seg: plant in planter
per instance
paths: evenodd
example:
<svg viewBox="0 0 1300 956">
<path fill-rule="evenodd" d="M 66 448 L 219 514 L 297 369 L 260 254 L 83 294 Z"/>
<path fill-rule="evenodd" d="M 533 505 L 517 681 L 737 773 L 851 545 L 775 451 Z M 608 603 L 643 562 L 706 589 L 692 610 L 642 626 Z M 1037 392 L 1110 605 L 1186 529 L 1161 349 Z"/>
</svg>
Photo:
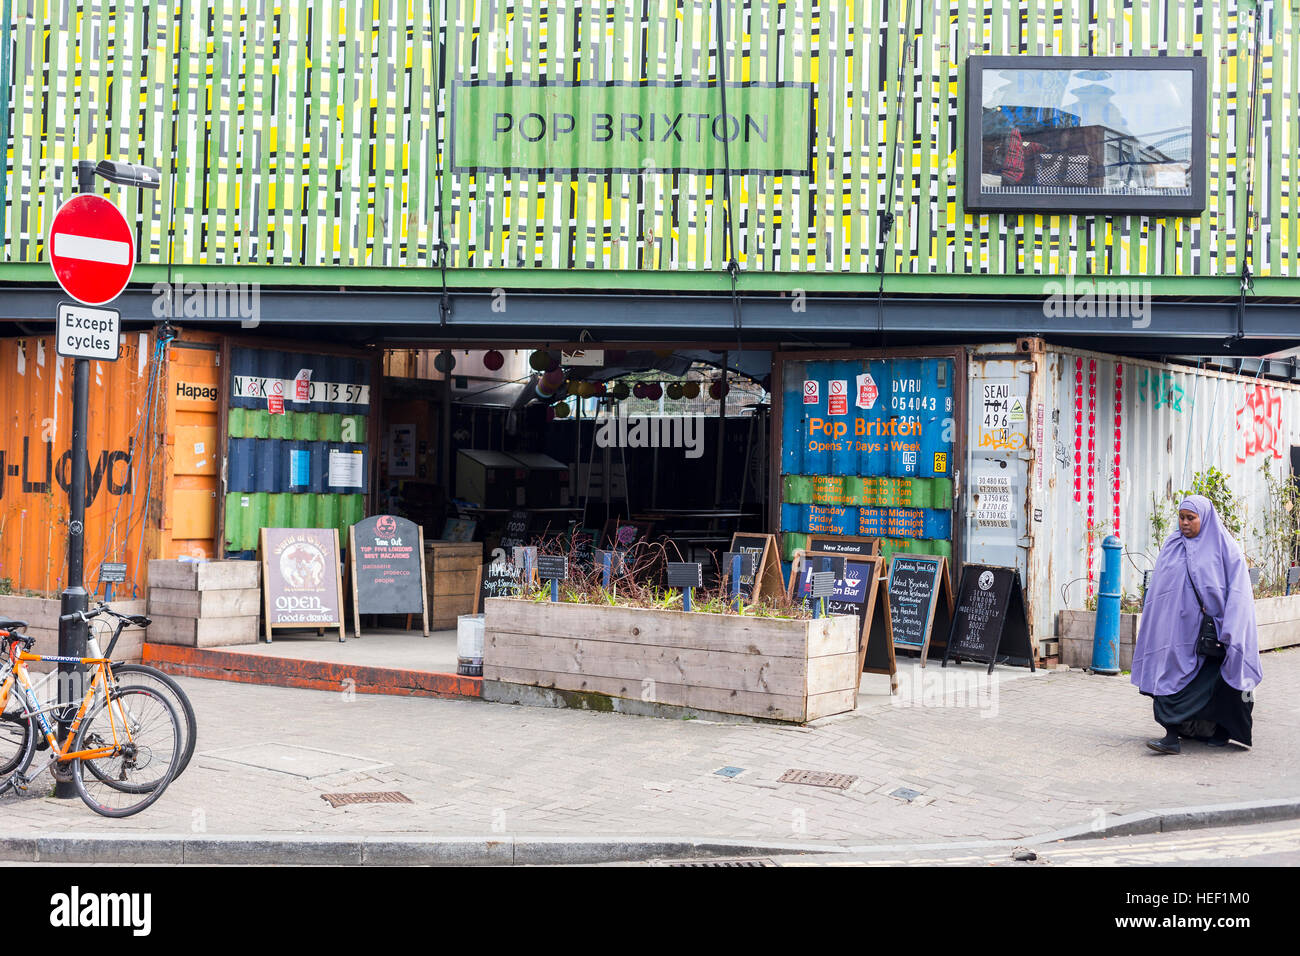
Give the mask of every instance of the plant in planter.
<svg viewBox="0 0 1300 956">
<path fill-rule="evenodd" d="M 558 590 L 562 600 L 552 603 L 550 582 L 528 588 L 517 598 L 491 598 L 485 604 L 484 695 L 487 699 L 520 700 L 518 687 L 542 688 L 568 705 L 603 710 L 666 706 L 800 722 L 854 708 L 860 668 L 858 618 L 846 614 L 813 619 L 807 609 L 783 598 L 747 604 L 737 613 L 724 586 L 694 589 L 691 613 L 682 610 L 682 591 L 662 586 L 660 573 L 668 553 L 664 544 L 650 544 L 629 553 L 624 570 L 604 589 L 600 568 L 570 567 L 568 578 Z"/>
</svg>

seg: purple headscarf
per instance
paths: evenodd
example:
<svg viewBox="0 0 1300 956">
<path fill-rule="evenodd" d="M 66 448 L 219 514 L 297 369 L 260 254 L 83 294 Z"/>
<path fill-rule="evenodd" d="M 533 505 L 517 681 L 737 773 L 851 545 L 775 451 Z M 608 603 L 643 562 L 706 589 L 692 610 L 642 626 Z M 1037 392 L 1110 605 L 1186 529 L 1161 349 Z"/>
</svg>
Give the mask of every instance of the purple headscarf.
<svg viewBox="0 0 1300 956">
<path fill-rule="evenodd" d="M 1180 691 L 1198 671 L 1201 661 L 1195 650 L 1202 612 L 1196 592 L 1218 627 L 1219 638 L 1227 647 L 1220 674 L 1231 687 L 1243 691 L 1253 690 L 1262 680 L 1253 592 L 1248 569 L 1240 549 L 1221 524 L 1210 500 L 1195 494 L 1183 500 L 1179 509 L 1193 511 L 1200 516 L 1200 530 L 1194 539 L 1175 531 L 1163 544 L 1149 585 L 1132 662 L 1131 681 L 1144 693 L 1162 697 Z"/>
</svg>

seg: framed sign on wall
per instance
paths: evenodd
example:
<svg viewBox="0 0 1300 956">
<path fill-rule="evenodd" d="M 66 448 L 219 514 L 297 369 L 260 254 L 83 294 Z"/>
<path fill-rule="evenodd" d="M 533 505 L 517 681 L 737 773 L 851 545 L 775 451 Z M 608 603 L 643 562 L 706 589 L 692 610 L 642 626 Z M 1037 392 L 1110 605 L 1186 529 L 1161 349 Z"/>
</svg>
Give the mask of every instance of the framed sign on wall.
<svg viewBox="0 0 1300 956">
<path fill-rule="evenodd" d="M 974 56 L 967 59 L 964 194 L 966 210 L 1051 211 L 1140 213 L 1196 213 L 1206 208 L 1206 60 L 1199 56 L 1068 57 Z"/>
</svg>

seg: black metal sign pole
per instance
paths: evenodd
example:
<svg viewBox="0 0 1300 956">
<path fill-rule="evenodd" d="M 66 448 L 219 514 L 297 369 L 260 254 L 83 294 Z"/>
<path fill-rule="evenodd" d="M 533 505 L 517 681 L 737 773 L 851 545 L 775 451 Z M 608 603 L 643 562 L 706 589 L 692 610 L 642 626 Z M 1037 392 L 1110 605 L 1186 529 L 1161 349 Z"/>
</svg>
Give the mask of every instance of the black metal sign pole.
<svg viewBox="0 0 1300 956">
<path fill-rule="evenodd" d="M 65 589 L 61 592 L 58 656 L 84 658 L 87 644 L 87 622 L 79 616 L 69 621 L 65 616 L 87 611 L 88 595 L 84 587 L 84 533 L 87 468 L 87 439 L 89 359 L 74 359 L 73 378 L 73 413 L 67 562 L 68 574 Z M 58 666 L 59 709 L 58 738 L 60 745 L 66 738 L 70 724 L 68 708 L 84 696 L 83 680 L 84 670 L 81 664 L 60 662 Z M 77 795 L 70 774 L 70 765 L 55 764 L 55 797 L 71 798 Z M 78 194 L 94 192 L 95 162 L 82 160 L 77 163 Z"/>
</svg>

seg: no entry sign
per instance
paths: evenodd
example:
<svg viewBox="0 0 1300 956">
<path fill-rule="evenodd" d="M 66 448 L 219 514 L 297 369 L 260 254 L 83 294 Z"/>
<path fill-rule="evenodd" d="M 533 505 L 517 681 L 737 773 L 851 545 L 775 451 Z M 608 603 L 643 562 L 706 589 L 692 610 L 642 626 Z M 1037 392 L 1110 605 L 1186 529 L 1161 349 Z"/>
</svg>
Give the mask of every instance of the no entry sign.
<svg viewBox="0 0 1300 956">
<path fill-rule="evenodd" d="M 51 228 L 48 248 L 52 267 L 57 280 L 67 294 L 85 305 L 97 305 L 111 301 L 121 293 L 132 275 L 135 258 L 134 239 L 125 217 L 111 202 L 98 195 L 84 194 L 75 196 L 62 205 L 55 215 Z"/>
</svg>

